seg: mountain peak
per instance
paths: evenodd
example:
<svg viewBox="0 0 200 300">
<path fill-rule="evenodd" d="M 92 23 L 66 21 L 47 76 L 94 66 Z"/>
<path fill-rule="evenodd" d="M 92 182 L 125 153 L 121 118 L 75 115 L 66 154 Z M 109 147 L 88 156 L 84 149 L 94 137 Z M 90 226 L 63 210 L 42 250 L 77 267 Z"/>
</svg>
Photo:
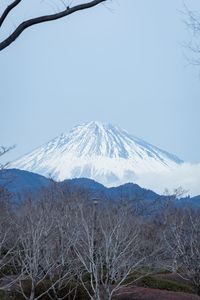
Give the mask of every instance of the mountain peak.
<svg viewBox="0 0 200 300">
<path fill-rule="evenodd" d="M 83 124 L 83 125 L 91 127 L 96 127 L 100 128 L 105 127 L 109 124 L 98 121 L 91 121 L 89 122 Z"/>
<path fill-rule="evenodd" d="M 124 147 L 123 148 L 124 141 L 122 141 L 123 131 L 117 127 L 110 124 L 103 123 L 98 121 L 92 121 L 90 122 L 81 124 L 73 128 L 68 135 L 61 136 L 68 145 L 67 151 L 74 154 L 79 157 L 92 157 L 96 156 L 111 157 L 117 157 L 126 158 L 128 157 L 128 153 Z M 73 141 L 69 143 L 69 141 Z"/>
<path fill-rule="evenodd" d="M 79 124 L 81 125 L 76 126 L 71 129 L 70 133 L 73 132 L 81 131 L 81 130 L 90 133 L 88 132 L 93 133 L 98 136 L 98 133 L 101 132 L 105 132 L 105 133 L 109 131 L 110 130 L 119 129 L 118 127 L 113 125 L 109 123 L 106 123 L 98 121 L 90 121 L 90 122 Z"/>
<path fill-rule="evenodd" d="M 111 124 L 107 124 L 96 121 L 92 121 L 74 127 L 69 133 L 60 135 L 49 142 L 26 155 L 12 164 L 11 166 L 17 168 L 35 172 L 47 176 L 50 174 L 54 179 L 59 180 L 84 177 L 96 180 L 106 185 L 116 185 L 127 182 L 133 182 L 137 173 L 155 171 L 155 172 L 172 168 L 182 162 L 179 158 L 146 142 Z"/>
</svg>

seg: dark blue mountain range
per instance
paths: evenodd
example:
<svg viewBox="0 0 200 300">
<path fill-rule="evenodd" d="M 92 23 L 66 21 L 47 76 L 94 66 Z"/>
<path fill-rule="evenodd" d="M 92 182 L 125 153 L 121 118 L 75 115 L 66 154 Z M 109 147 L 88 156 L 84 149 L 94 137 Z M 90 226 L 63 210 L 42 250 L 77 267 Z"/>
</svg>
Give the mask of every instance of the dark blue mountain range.
<svg viewBox="0 0 200 300">
<path fill-rule="evenodd" d="M 144 200 L 149 202 L 156 201 L 163 201 L 167 199 L 167 196 L 160 195 L 151 190 L 145 189 L 136 184 L 130 183 L 125 184 L 117 187 L 108 188 L 101 184 L 93 180 L 85 178 L 78 178 L 67 180 L 60 182 L 56 183 L 49 179 L 45 177 L 32 172 L 24 171 L 17 169 L 9 169 L 5 170 L 0 170 L 0 186 L 7 190 L 12 195 L 13 199 L 18 200 L 24 199 L 28 193 L 35 194 L 42 190 L 50 188 L 54 184 L 58 185 L 62 189 L 71 193 L 74 192 L 81 191 L 87 193 L 87 197 L 91 199 L 91 200 L 96 198 L 100 199 L 117 201 L 122 200 Z M 184 198 L 174 200 L 178 206 L 180 205 L 182 206 L 191 205 L 196 207 L 200 207 L 200 196 L 192 197 L 190 198 L 189 196 Z"/>
</svg>

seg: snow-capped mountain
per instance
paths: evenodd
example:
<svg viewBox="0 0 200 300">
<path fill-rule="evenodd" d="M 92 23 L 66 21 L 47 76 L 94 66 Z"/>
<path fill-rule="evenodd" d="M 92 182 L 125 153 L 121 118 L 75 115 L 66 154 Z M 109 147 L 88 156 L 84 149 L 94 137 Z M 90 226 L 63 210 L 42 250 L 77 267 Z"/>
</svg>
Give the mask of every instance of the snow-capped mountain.
<svg viewBox="0 0 200 300">
<path fill-rule="evenodd" d="M 50 176 L 56 180 L 62 180 L 72 178 L 77 178 L 84 177 L 93 179 L 108 186 L 112 186 L 128 182 L 134 182 L 138 175 L 150 172 L 161 172 L 164 170 L 170 170 L 183 162 L 179 158 L 148 143 L 130 134 L 124 130 L 110 124 L 105 124 L 98 122 L 90 122 L 74 127 L 68 134 L 62 134 L 49 142 L 26 155 L 11 164 L 11 167 L 34 172 L 46 176 Z"/>
</svg>

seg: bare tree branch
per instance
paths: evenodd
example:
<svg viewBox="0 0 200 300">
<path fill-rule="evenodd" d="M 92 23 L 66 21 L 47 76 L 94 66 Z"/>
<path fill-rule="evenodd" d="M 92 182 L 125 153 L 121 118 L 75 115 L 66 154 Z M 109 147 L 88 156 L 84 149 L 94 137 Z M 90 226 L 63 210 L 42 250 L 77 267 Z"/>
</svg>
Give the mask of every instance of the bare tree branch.
<svg viewBox="0 0 200 300">
<path fill-rule="evenodd" d="M 194 66 L 198 66 L 199 68 L 200 62 L 199 54 L 200 52 L 200 44 L 199 40 L 200 34 L 200 12 L 198 11 L 191 11 L 185 4 L 184 6 L 184 13 L 183 11 L 184 17 L 184 23 L 189 31 L 191 35 L 189 41 L 183 44 L 184 48 L 190 52 L 191 56 L 185 55 L 186 57 L 186 59 L 189 63 L 190 64 Z"/>
<path fill-rule="evenodd" d="M 1 17 L 0 18 L 0 27 L 1 27 L 6 18 L 11 11 L 23 0 L 15 0 L 14 2 L 7 6 L 7 7 L 4 11 Z"/>
<path fill-rule="evenodd" d="M 4 155 L 11 150 L 15 148 L 15 145 L 8 147 L 0 146 L 0 157 Z M 0 162 L 0 171 L 6 168 L 7 166 L 8 168 L 9 163 L 8 162 L 4 164 L 1 164 Z"/>
<path fill-rule="evenodd" d="M 25 29 L 34 25 L 42 23 L 59 19 L 67 16 L 79 11 L 83 10 L 88 9 L 106 1 L 108 0 L 95 0 L 82 4 L 80 4 L 70 8 L 71 7 L 66 7 L 66 9 L 58 13 L 55 13 L 50 15 L 46 15 L 30 19 L 23 22 L 16 28 L 12 34 L 0 43 L 0 51 L 6 48 L 7 47 L 17 39 Z M 8 10 L 10 11 L 12 8 Z"/>
</svg>

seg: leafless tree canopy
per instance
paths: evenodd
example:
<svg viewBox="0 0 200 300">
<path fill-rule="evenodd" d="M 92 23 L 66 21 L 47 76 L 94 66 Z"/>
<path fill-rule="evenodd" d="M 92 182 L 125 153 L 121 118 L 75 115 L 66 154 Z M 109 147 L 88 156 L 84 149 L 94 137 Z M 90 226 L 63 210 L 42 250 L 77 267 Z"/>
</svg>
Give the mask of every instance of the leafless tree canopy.
<svg viewBox="0 0 200 300">
<path fill-rule="evenodd" d="M 188 56 L 188 61 L 193 65 L 199 66 L 200 64 L 200 12 L 198 11 L 192 11 L 187 7 L 185 5 L 184 18 L 184 22 L 186 26 L 186 27 L 189 31 L 190 35 L 190 40 L 187 42 L 185 44 L 186 49 L 189 49 L 190 53 L 191 54 L 186 56 Z"/>
<path fill-rule="evenodd" d="M 29 19 L 24 21 L 20 24 L 15 29 L 9 36 L 2 41 L 0 43 L 0 51 L 7 47 L 12 43 L 21 35 L 23 31 L 29 27 L 42 23 L 59 19 L 65 17 L 66 17 L 76 12 L 91 8 L 98 5 L 99 4 L 104 2 L 108 0 L 94 0 L 92 1 L 86 2 L 78 5 L 72 6 L 66 6 L 64 10 L 60 11 L 60 12 L 47 15 L 45 15 L 34 18 Z M 7 6 L 0 17 L 0 30 L 6 21 L 6 19 L 10 16 L 8 15 L 21 5 L 22 0 L 14 0 L 11 4 Z"/>
<path fill-rule="evenodd" d="M 179 276 L 183 278 L 187 281 L 192 282 L 198 294 L 200 295 L 200 211 L 191 209 L 185 209 L 183 210 L 170 212 L 170 214 L 166 214 L 166 226 L 164 232 L 164 240 L 166 247 L 166 251 L 168 259 L 166 264 L 173 272 L 177 272 Z"/>
<path fill-rule="evenodd" d="M 45 295 L 52 299 L 63 300 L 72 294 L 75 298 L 80 286 L 85 290 L 85 299 L 99 300 L 104 299 L 111 299 L 116 292 L 120 290 L 128 276 L 145 266 L 149 265 L 159 247 L 158 242 L 154 248 L 145 227 L 144 219 L 136 214 L 133 206 L 129 203 L 106 203 L 101 201 L 95 202 L 85 199 L 83 194 L 68 196 L 54 185 L 51 190 L 45 191 L 38 198 L 34 198 L 30 195 L 24 202 L 16 206 L 9 205 L 0 207 L 1 213 L 5 217 L 0 219 L 0 270 L 1 276 L 8 278 L 6 282 L 0 285 L 2 289 L 12 288 L 26 300 L 40 300 Z"/>
<path fill-rule="evenodd" d="M 121 201 L 113 202 L 101 199 L 88 199 L 88 194 L 80 191 L 73 193 L 63 190 L 57 183 L 52 183 L 52 187 L 42 191 L 36 195 L 29 194 L 22 203 L 11 203 L 3 195 L 0 207 L 0 290 L 12 291 L 17 299 L 35 300 L 44 299 L 53 300 L 78 299 L 81 287 L 82 299 L 101 300 L 108 300 L 115 299 L 116 295 L 120 293 L 121 289 L 129 285 L 133 285 L 143 277 L 163 269 L 177 274 L 190 283 L 200 294 L 200 218 L 199 210 L 178 208 L 172 205 L 161 206 L 157 213 L 149 216 L 144 209 L 142 215 L 140 210 L 135 209 L 133 201 Z"/>
<path fill-rule="evenodd" d="M 6 147 L 4 146 L 0 146 L 0 158 L 13 149 L 15 146 Z M 7 164 L 2 164 L 0 161 L 0 170 L 2 170 L 9 164 L 5 163 Z"/>
</svg>

